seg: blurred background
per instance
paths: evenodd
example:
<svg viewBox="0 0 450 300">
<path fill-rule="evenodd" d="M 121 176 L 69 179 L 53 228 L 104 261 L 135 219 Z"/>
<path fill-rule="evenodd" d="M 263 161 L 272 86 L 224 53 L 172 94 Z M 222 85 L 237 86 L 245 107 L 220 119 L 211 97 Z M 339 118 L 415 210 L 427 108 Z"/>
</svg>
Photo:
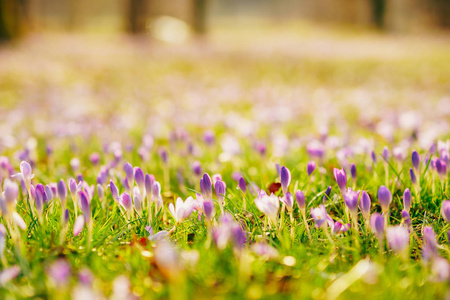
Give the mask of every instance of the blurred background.
<svg viewBox="0 0 450 300">
<path fill-rule="evenodd" d="M 0 40 L 11 40 L 30 33 L 51 31 L 100 32 L 126 32 L 134 34 L 150 33 L 158 38 L 173 40 L 182 39 L 192 32 L 198 35 L 207 34 L 210 29 L 225 24 L 233 24 L 237 21 L 261 21 L 277 23 L 304 20 L 335 25 L 349 25 L 368 28 L 375 28 L 382 31 L 407 33 L 414 32 L 423 32 L 450 28 L 450 1 L 445 0 L 281 0 L 110 0 L 0 0 Z"/>
</svg>

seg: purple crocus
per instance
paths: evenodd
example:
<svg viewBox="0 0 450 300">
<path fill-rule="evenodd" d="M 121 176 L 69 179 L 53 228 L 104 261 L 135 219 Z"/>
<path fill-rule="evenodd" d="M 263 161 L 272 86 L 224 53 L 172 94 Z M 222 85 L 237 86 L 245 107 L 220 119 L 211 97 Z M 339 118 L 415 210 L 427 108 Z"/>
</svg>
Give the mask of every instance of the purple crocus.
<svg viewBox="0 0 450 300">
<path fill-rule="evenodd" d="M 373 213 L 370 218 L 370 226 L 372 231 L 375 235 L 380 241 L 384 238 L 384 231 L 385 223 L 383 215 L 382 215 L 378 213 Z"/>
<path fill-rule="evenodd" d="M 345 191 L 347 183 L 347 178 L 346 173 L 344 169 L 340 169 L 334 168 L 333 173 L 335 179 L 337 183 L 342 195 L 346 192 Z"/>
<path fill-rule="evenodd" d="M 55 285 L 60 287 L 65 285 L 68 283 L 71 273 L 71 269 L 70 265 L 66 260 L 61 258 L 57 260 L 48 268 L 47 273 L 49 277 L 55 284 Z"/>
<path fill-rule="evenodd" d="M 86 224 L 89 224 L 91 220 L 91 215 L 90 202 L 86 193 L 82 191 L 79 193 L 81 208 L 85 221 Z"/>
<path fill-rule="evenodd" d="M 375 152 L 372 150 L 371 153 L 371 158 L 373 163 L 376 164 L 377 160 Z"/>
<path fill-rule="evenodd" d="M 271 221 L 274 225 L 277 224 L 277 219 L 279 207 L 279 201 L 278 197 L 272 194 L 273 195 L 268 196 L 268 195 L 264 193 L 265 194 L 261 194 L 255 199 L 255 203 L 258 209 L 266 215 Z"/>
<path fill-rule="evenodd" d="M 316 167 L 316 163 L 313 161 L 312 161 L 308 163 L 307 166 L 307 172 L 308 176 L 312 176 L 310 175 L 315 171 Z"/>
<path fill-rule="evenodd" d="M 130 212 L 132 208 L 133 203 L 132 200 L 131 195 L 126 192 L 124 192 L 120 197 L 120 203 L 124 209 L 128 212 Z"/>
<path fill-rule="evenodd" d="M 304 212 L 305 210 L 305 196 L 303 192 L 299 190 L 297 190 L 295 194 L 296 201 L 298 205 L 300 210 Z"/>
<path fill-rule="evenodd" d="M 283 194 L 285 194 L 288 192 L 288 188 L 291 181 L 291 174 L 289 170 L 289 169 L 284 166 L 282 166 L 280 170 L 280 178 Z"/>
<path fill-rule="evenodd" d="M 407 188 L 406 188 L 403 194 L 403 206 L 405 211 L 409 212 L 409 211 L 411 207 L 411 193 L 409 189 Z"/>
<path fill-rule="evenodd" d="M 115 201 L 119 201 L 120 199 L 119 195 L 119 191 L 117 187 L 113 181 L 111 180 L 110 179 L 110 183 L 109 185 L 111 193 Z"/>
<path fill-rule="evenodd" d="M 58 194 L 58 198 L 60 199 L 63 209 L 66 205 L 66 200 L 68 192 L 67 190 L 67 186 L 63 179 L 61 179 L 58 183 L 57 188 Z"/>
<path fill-rule="evenodd" d="M 370 197 L 367 193 L 366 191 L 362 191 L 359 206 L 362 213 L 365 219 L 368 220 L 370 215 L 371 205 L 371 201 Z"/>
<path fill-rule="evenodd" d="M 407 251 L 410 239 L 410 235 L 409 231 L 406 227 L 399 225 L 397 226 L 392 226 L 387 228 L 386 235 L 387 241 L 390 248 L 395 252 L 400 255 L 404 258 L 406 258 Z"/>
<path fill-rule="evenodd" d="M 289 192 L 288 192 L 279 200 L 281 201 L 285 204 L 288 211 L 288 212 L 292 213 L 293 209 L 294 202 L 292 194 Z"/>
<path fill-rule="evenodd" d="M 201 179 L 200 180 L 200 187 L 203 198 L 208 201 L 211 200 L 212 200 L 212 182 L 211 178 L 208 173 L 205 173 Z"/>
<path fill-rule="evenodd" d="M 244 178 L 242 177 L 240 177 L 238 185 L 239 188 L 245 195 L 247 187 L 246 186 L 246 182 Z"/>
<path fill-rule="evenodd" d="M 145 191 L 145 180 L 144 173 L 140 167 L 135 167 L 134 170 L 134 179 L 142 195 Z"/>
<path fill-rule="evenodd" d="M 413 166 L 416 171 L 418 171 L 420 166 L 420 157 L 417 151 L 415 149 L 412 153 L 411 157 L 412 163 Z"/>
<path fill-rule="evenodd" d="M 200 176 L 202 170 L 201 165 L 199 161 L 194 161 L 192 165 L 192 169 L 194 173 L 196 176 Z"/>
<path fill-rule="evenodd" d="M 320 206 L 315 208 L 311 208 L 311 216 L 313 217 L 315 224 L 316 227 L 318 228 L 326 226 L 327 222 L 327 213 L 326 209 L 324 205 L 320 205 Z"/>
<path fill-rule="evenodd" d="M 447 165 L 445 161 L 440 159 L 436 159 L 435 162 L 436 170 L 439 175 L 439 176 L 443 177 L 446 176 L 447 172 Z"/>
<path fill-rule="evenodd" d="M 77 184 L 75 180 L 76 179 L 71 178 L 69 181 L 69 190 L 72 196 L 72 197 L 76 195 L 77 191 Z"/>
<path fill-rule="evenodd" d="M 413 185 L 416 185 L 417 183 L 417 179 L 413 169 L 411 167 L 409 171 L 411 181 Z"/>
<path fill-rule="evenodd" d="M 382 157 L 387 161 L 389 160 L 389 150 L 387 146 L 386 145 L 383 149 L 382 153 Z"/>
<path fill-rule="evenodd" d="M 356 179 L 357 171 L 356 169 L 356 165 L 353 163 L 352 163 L 350 168 L 351 174 L 351 176 L 354 182 Z"/>
<path fill-rule="evenodd" d="M 215 191 L 217 199 L 218 202 L 222 211 L 223 211 L 223 207 L 225 203 L 225 198 L 226 186 L 224 182 L 220 180 L 217 180 L 215 184 Z"/>
<path fill-rule="evenodd" d="M 423 240 L 422 255 L 422 259 L 425 261 L 429 261 L 435 258 L 439 257 L 438 246 L 436 236 L 433 230 L 430 226 L 425 226 L 423 229 Z"/>
<path fill-rule="evenodd" d="M 192 197 L 188 197 L 184 202 L 181 198 L 177 198 L 175 206 L 174 206 L 173 202 L 169 204 L 169 211 L 174 219 L 175 219 L 176 223 L 180 223 L 185 219 L 190 216 L 194 208 L 194 201 Z"/>
<path fill-rule="evenodd" d="M 380 186 L 380 188 L 378 190 L 378 199 L 382 208 L 383 212 L 387 212 L 389 210 L 389 206 L 392 200 L 392 195 L 389 189 L 385 186 Z"/>
<path fill-rule="evenodd" d="M 405 210 L 402 210 L 402 217 L 404 224 L 406 224 L 409 228 L 412 224 L 412 222 L 409 212 Z"/>
<path fill-rule="evenodd" d="M 324 203 L 329 199 L 332 188 L 331 186 L 328 186 L 325 192 L 322 201 L 323 199 L 323 203 Z"/>
<path fill-rule="evenodd" d="M 446 200 L 442 202 L 441 210 L 441 214 L 445 221 L 450 222 L 450 200 Z"/>
<path fill-rule="evenodd" d="M 360 191 L 352 191 L 349 187 L 349 189 L 344 195 L 344 201 L 346 205 L 353 217 L 356 217 L 357 213 L 358 203 Z"/>
<path fill-rule="evenodd" d="M 150 197 L 152 194 L 153 186 L 153 182 L 154 184 L 155 179 L 153 175 L 146 174 L 144 180 L 145 184 L 145 188 L 147 196 Z"/>
</svg>

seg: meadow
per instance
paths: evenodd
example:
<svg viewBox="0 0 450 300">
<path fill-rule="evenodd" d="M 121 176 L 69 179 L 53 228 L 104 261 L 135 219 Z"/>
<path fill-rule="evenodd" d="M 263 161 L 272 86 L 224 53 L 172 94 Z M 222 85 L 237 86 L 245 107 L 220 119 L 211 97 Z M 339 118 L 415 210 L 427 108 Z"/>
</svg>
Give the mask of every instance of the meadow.
<svg viewBox="0 0 450 300">
<path fill-rule="evenodd" d="M 450 297 L 450 195 L 449 191 L 450 107 L 450 40 L 446 35 L 403 36 L 294 24 L 250 27 L 241 25 L 213 30 L 209 38 L 178 46 L 124 36 L 71 35 L 49 34 L 32 36 L 20 42 L 0 47 L 0 208 L 0 299 L 347 299 L 445 299 Z"/>
</svg>

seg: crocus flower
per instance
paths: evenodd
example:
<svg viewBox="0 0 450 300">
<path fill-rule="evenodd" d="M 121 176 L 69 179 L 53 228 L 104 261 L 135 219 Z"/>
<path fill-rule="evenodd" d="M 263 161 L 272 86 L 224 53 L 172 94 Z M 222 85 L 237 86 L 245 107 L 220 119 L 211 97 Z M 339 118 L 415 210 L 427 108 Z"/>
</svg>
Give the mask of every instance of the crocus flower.
<svg viewBox="0 0 450 300">
<path fill-rule="evenodd" d="M 412 163 L 413 166 L 416 171 L 418 171 L 420 166 L 420 157 L 417 151 L 415 149 L 412 153 L 411 157 Z"/>
<path fill-rule="evenodd" d="M 392 226 L 387 228 L 386 235 L 387 241 L 390 248 L 395 252 L 403 256 L 405 256 L 409 244 L 410 238 L 410 234 L 407 228 L 403 226 L 399 225 L 397 226 Z"/>
<path fill-rule="evenodd" d="M 77 186 L 76 182 L 73 178 L 69 180 L 69 190 L 72 196 L 76 195 L 77 191 Z"/>
<path fill-rule="evenodd" d="M 351 176 L 354 182 L 356 179 L 356 165 L 353 163 L 352 163 L 350 168 L 351 174 Z"/>
<path fill-rule="evenodd" d="M 289 170 L 289 169 L 284 166 L 280 168 L 280 177 L 283 194 L 286 194 L 288 190 L 288 187 L 290 183 L 291 179 L 291 174 Z"/>
<path fill-rule="evenodd" d="M 382 215 L 378 213 L 375 213 L 371 215 L 370 220 L 370 225 L 371 229 L 375 235 L 379 240 L 382 240 L 384 236 L 384 229 L 385 223 L 383 215 Z"/>
<path fill-rule="evenodd" d="M 57 188 L 58 194 L 58 198 L 60 199 L 63 209 L 66 205 L 66 201 L 67 195 L 68 194 L 67 187 L 63 179 L 61 179 L 58 183 Z"/>
<path fill-rule="evenodd" d="M 163 200 L 161 194 L 161 186 L 159 182 L 158 181 L 154 181 L 153 186 L 152 193 L 153 191 L 153 200 L 155 203 L 156 208 L 156 212 L 157 212 L 162 208 L 163 204 Z"/>
<path fill-rule="evenodd" d="M 110 182 L 109 187 L 112 195 L 115 201 L 119 201 L 120 200 L 119 191 L 117 187 L 113 181 L 111 179 Z"/>
<path fill-rule="evenodd" d="M 31 179 L 34 178 L 34 174 L 32 174 L 32 169 L 29 163 L 25 161 L 22 161 L 20 164 L 20 170 L 21 172 L 16 174 L 11 177 L 16 178 L 19 180 L 23 180 L 24 181 L 27 188 L 28 190 L 30 187 L 31 183 Z"/>
<path fill-rule="evenodd" d="M 385 186 L 380 186 L 380 188 L 378 190 L 378 199 L 382 208 L 383 212 L 387 212 L 389 210 L 389 206 L 392 200 L 392 195 L 389 189 Z"/>
<path fill-rule="evenodd" d="M 47 274 L 54 284 L 59 287 L 63 286 L 67 284 L 71 274 L 71 268 L 69 263 L 64 259 L 58 259 L 48 268 L 47 273 Z"/>
<path fill-rule="evenodd" d="M 423 229 L 423 240 L 422 255 L 422 259 L 425 261 L 429 261 L 435 258 L 439 257 L 438 246 L 436 236 L 432 228 L 426 225 Z"/>
<path fill-rule="evenodd" d="M 5 207 L 8 211 L 13 211 L 15 206 L 15 203 L 18 197 L 19 192 L 19 188 L 17 183 L 13 182 L 8 179 L 6 179 L 4 185 L 4 192 L 2 193 L 3 199 L 5 203 Z"/>
<path fill-rule="evenodd" d="M 200 180 L 200 187 L 202 195 L 205 200 L 212 200 L 212 181 L 208 173 L 205 173 L 201 179 Z"/>
<path fill-rule="evenodd" d="M 146 174 L 145 177 L 144 182 L 145 180 L 145 187 L 146 193 L 148 197 L 151 197 L 153 188 L 153 184 L 155 180 L 154 176 L 152 175 Z"/>
<path fill-rule="evenodd" d="M 411 167 L 409 171 L 411 181 L 413 185 L 416 185 L 417 183 L 417 179 L 413 169 Z"/>
<path fill-rule="evenodd" d="M 445 221 L 450 222 L 450 200 L 446 200 L 442 202 L 441 210 L 441 214 Z"/>
<path fill-rule="evenodd" d="M 141 168 L 137 167 L 135 167 L 134 170 L 134 179 L 136 183 L 137 187 L 138 186 L 141 193 L 143 196 L 145 193 L 145 182 L 144 173 Z"/>
<path fill-rule="evenodd" d="M 206 218 L 210 221 L 212 220 L 215 214 L 214 203 L 211 201 L 203 201 L 202 206 L 202 210 L 205 215 Z"/>
<path fill-rule="evenodd" d="M 169 210 L 172 216 L 175 220 L 177 223 L 181 223 L 184 219 L 188 218 L 192 212 L 194 208 L 194 204 L 193 203 L 194 201 L 192 197 L 188 197 L 184 203 L 182 199 L 178 197 L 176 201 L 175 207 L 172 202 L 169 205 Z"/>
<path fill-rule="evenodd" d="M 240 177 L 238 185 L 239 189 L 244 193 L 246 193 L 246 183 L 244 178 L 242 177 Z"/>
<path fill-rule="evenodd" d="M 374 151 L 371 151 L 371 158 L 373 163 L 376 164 L 377 160 L 376 155 Z"/>
<path fill-rule="evenodd" d="M 371 205 L 371 201 L 370 197 L 367 193 L 366 191 L 362 191 L 359 206 L 362 213 L 365 219 L 368 220 L 370 215 Z"/>
<path fill-rule="evenodd" d="M 357 213 L 358 203 L 360 192 L 350 190 L 352 189 L 347 189 L 349 190 L 344 194 L 344 201 L 346 205 L 353 217 L 356 217 Z"/>
<path fill-rule="evenodd" d="M 322 201 L 323 199 L 323 203 L 324 203 L 329 199 L 332 187 L 330 186 L 328 186 L 325 192 Z"/>
<path fill-rule="evenodd" d="M 437 159 L 435 160 L 436 170 L 439 175 L 439 176 L 444 177 L 447 173 L 447 165 L 445 161 L 440 159 Z"/>
<path fill-rule="evenodd" d="M 90 202 L 86 193 L 87 192 L 81 192 L 79 193 L 81 208 L 85 221 L 86 224 L 89 224 L 91 220 L 91 215 Z"/>
<path fill-rule="evenodd" d="M 158 232 L 154 234 L 153 228 L 150 226 L 146 226 L 145 229 L 149 232 L 149 236 L 148 239 L 153 242 L 156 242 L 161 241 L 169 237 L 169 232 L 165 230 L 161 231 Z"/>
<path fill-rule="evenodd" d="M 201 172 L 202 168 L 201 170 L 201 165 L 199 161 L 194 161 L 192 165 L 192 169 L 194 173 L 196 176 L 200 176 Z"/>
<path fill-rule="evenodd" d="M 316 168 L 316 163 L 313 161 L 312 161 L 308 163 L 307 166 L 307 173 L 309 177 L 315 170 Z"/>
<path fill-rule="evenodd" d="M 279 254 L 278 250 L 271 246 L 267 244 L 262 242 L 258 242 L 258 243 L 253 244 L 251 248 L 253 252 L 257 255 L 262 257 L 268 260 L 270 259 L 274 259 L 278 258 Z"/>
<path fill-rule="evenodd" d="M 225 199 L 226 186 L 224 182 L 220 180 L 217 180 L 215 184 L 215 191 L 217 199 L 223 213 L 223 207 L 225 203 L 224 201 Z"/>
<path fill-rule="evenodd" d="M 313 217 L 315 224 L 316 227 L 319 228 L 327 225 L 327 213 L 326 209 L 324 205 L 320 205 L 319 207 L 313 208 L 311 210 L 311 216 Z"/>
<path fill-rule="evenodd" d="M 294 202 L 292 194 L 289 192 L 288 192 L 279 200 L 281 201 L 285 204 L 288 211 L 288 212 L 292 212 L 293 210 L 293 206 Z"/>
<path fill-rule="evenodd" d="M 387 146 L 386 145 L 383 149 L 382 154 L 383 157 L 386 161 L 389 160 L 389 150 Z"/>
<path fill-rule="evenodd" d="M 125 192 L 120 196 L 120 200 L 119 201 L 122 207 L 129 213 L 132 209 L 133 204 L 131 196 L 126 192 Z"/>
<path fill-rule="evenodd" d="M 183 267 L 178 252 L 174 246 L 170 242 L 166 240 L 161 240 L 163 241 L 158 242 L 154 250 L 154 254 L 155 262 L 158 268 L 164 276 L 171 280 L 175 280 L 182 275 Z"/>
<path fill-rule="evenodd" d="M 412 224 L 411 218 L 409 212 L 405 210 L 402 210 L 402 217 L 403 221 L 408 227 L 409 228 Z"/>
<path fill-rule="evenodd" d="M 19 266 L 15 265 L 12 266 L 4 269 L 0 271 L 0 286 L 4 286 L 7 283 L 15 278 L 20 274 L 21 270 Z"/>
<path fill-rule="evenodd" d="M 333 173 L 336 181 L 342 194 L 346 193 L 345 192 L 346 187 L 347 183 L 347 178 L 346 173 L 344 169 L 340 169 L 334 168 Z"/>
<path fill-rule="evenodd" d="M 406 188 L 403 195 L 403 206 L 405 211 L 409 212 L 411 205 L 411 193 L 409 189 L 407 188 Z"/>
<path fill-rule="evenodd" d="M 266 215 L 271 221 L 274 225 L 277 223 L 277 219 L 279 207 L 279 201 L 278 197 L 272 194 L 269 197 L 268 195 L 264 193 L 265 194 L 261 194 L 255 199 L 255 203 L 258 209 Z"/>
<path fill-rule="evenodd" d="M 104 189 L 102 185 L 101 184 L 97 184 L 97 194 L 100 200 L 104 197 Z"/>
<path fill-rule="evenodd" d="M 295 194 L 296 201 L 300 209 L 300 210 L 305 211 L 305 196 L 303 192 L 299 190 L 297 190 Z"/>
</svg>

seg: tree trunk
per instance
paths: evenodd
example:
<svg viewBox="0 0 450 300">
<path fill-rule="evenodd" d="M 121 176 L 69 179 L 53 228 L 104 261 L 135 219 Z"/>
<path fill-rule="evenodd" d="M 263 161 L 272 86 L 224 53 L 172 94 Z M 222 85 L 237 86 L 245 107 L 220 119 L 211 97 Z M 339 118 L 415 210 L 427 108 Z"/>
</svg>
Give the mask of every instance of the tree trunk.
<svg viewBox="0 0 450 300">
<path fill-rule="evenodd" d="M 144 33 L 146 30 L 146 26 L 148 15 L 148 4 L 146 0 L 128 0 L 127 19 L 127 32 L 134 34 Z"/>
<path fill-rule="evenodd" d="M 208 0 L 193 0 L 193 26 L 194 32 L 201 35 L 206 33 L 207 31 L 207 21 L 206 23 L 207 15 L 207 10 Z"/>
</svg>

